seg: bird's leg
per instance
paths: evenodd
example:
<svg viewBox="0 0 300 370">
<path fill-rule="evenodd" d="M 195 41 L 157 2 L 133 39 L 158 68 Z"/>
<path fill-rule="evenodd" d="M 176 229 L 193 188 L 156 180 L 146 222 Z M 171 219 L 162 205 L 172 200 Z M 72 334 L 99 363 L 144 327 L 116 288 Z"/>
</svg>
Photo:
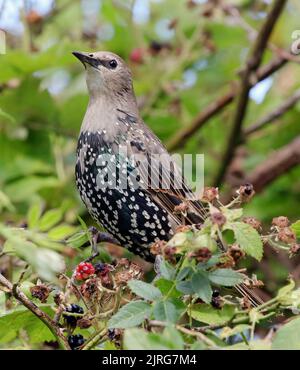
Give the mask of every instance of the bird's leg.
<svg viewBox="0 0 300 370">
<path fill-rule="evenodd" d="M 89 228 L 89 232 L 91 236 L 91 242 L 92 252 L 91 256 L 85 261 L 87 262 L 91 261 L 99 255 L 99 251 L 97 247 L 98 244 L 104 242 L 113 244 L 120 245 L 120 244 L 113 236 L 106 232 L 99 231 L 96 227 L 92 226 Z"/>
</svg>

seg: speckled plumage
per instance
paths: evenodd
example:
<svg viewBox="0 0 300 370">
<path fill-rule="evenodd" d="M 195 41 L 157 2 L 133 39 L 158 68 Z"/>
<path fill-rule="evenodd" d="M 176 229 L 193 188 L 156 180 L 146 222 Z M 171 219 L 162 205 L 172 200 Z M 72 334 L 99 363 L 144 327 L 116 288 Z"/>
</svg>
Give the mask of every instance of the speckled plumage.
<svg viewBox="0 0 300 370">
<path fill-rule="evenodd" d="M 130 72 L 121 58 L 111 53 L 100 52 L 93 54 L 85 54 L 75 55 L 87 66 L 87 80 L 90 96 L 90 102 L 82 125 L 77 147 L 76 182 L 81 197 L 87 208 L 94 219 L 103 226 L 125 247 L 149 261 L 153 261 L 153 257 L 150 252 L 150 245 L 157 240 L 167 240 L 172 236 L 177 225 L 182 222 L 182 216 L 174 214 L 174 207 L 187 198 L 193 198 L 193 194 L 184 183 L 182 189 L 178 189 L 175 182 L 182 179 L 179 170 L 160 141 L 141 120 L 133 91 Z M 186 218 L 186 222 L 192 223 L 201 222 L 202 207 L 195 199 L 189 202 L 191 209 Z M 146 183 L 149 179 L 149 168 L 157 177 L 158 187 L 151 187 Z M 119 75 L 107 66 L 112 58 L 117 61 L 120 69 Z M 169 189 L 163 189 L 163 180 L 169 176 L 172 180 Z M 142 154 L 145 160 L 138 164 L 134 159 L 138 154 Z M 126 189 L 120 183 L 125 179 L 128 185 Z M 138 186 L 133 186 L 133 178 L 138 179 Z M 120 148 L 125 149 L 125 153 L 120 152 Z M 161 157 L 152 159 L 157 155 Z"/>
</svg>

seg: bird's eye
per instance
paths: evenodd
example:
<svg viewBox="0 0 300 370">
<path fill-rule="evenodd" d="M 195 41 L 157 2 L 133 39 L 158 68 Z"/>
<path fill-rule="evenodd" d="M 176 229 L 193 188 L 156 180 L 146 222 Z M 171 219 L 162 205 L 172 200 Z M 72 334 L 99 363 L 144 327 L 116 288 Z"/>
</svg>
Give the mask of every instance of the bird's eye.
<svg viewBox="0 0 300 370">
<path fill-rule="evenodd" d="M 118 64 L 116 60 L 114 59 L 112 60 L 110 60 L 109 63 L 110 68 L 115 69 L 116 68 Z"/>
</svg>

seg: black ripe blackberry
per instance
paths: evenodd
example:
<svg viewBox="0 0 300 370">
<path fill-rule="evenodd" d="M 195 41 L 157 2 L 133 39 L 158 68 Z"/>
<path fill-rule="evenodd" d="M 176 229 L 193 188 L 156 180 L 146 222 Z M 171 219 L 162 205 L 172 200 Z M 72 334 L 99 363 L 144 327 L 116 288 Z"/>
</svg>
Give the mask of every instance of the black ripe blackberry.
<svg viewBox="0 0 300 370">
<path fill-rule="evenodd" d="M 212 297 L 216 298 L 216 296 L 217 298 L 220 294 L 219 290 L 215 289 L 214 291 L 213 289 Z"/>
<path fill-rule="evenodd" d="M 71 304 L 66 307 L 65 312 L 81 314 L 85 313 L 84 312 L 83 308 L 78 305 L 74 304 Z M 77 322 L 80 317 L 63 314 L 63 316 L 67 324 L 72 327 L 76 327 Z"/>
<path fill-rule="evenodd" d="M 77 349 L 84 344 L 85 341 L 82 335 L 81 334 L 77 334 L 75 335 L 70 335 L 68 338 L 68 342 L 72 350 L 76 350 Z"/>
</svg>

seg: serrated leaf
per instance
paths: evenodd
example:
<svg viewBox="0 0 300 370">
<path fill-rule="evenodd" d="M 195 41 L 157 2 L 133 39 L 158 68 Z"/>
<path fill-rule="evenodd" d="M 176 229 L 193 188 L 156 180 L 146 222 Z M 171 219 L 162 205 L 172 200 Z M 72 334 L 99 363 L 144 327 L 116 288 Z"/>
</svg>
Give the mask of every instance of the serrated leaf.
<svg viewBox="0 0 300 370">
<path fill-rule="evenodd" d="M 139 280 L 133 280 L 135 279 L 128 281 L 128 285 L 132 292 L 141 297 L 145 299 L 150 301 L 154 301 L 160 299 L 162 296 L 161 292 L 159 289 L 152 285 Z"/>
<path fill-rule="evenodd" d="M 176 308 L 174 304 L 168 300 L 164 301 L 166 300 L 158 302 L 154 305 L 153 312 L 155 319 L 160 321 L 167 322 L 176 323 L 179 318 L 180 314 L 180 313 Z"/>
<path fill-rule="evenodd" d="M 140 325 L 145 319 L 149 317 L 152 308 L 150 304 L 142 301 L 134 301 L 127 304 L 120 309 L 116 314 L 112 316 L 108 323 L 108 328 L 128 328 Z"/>
<path fill-rule="evenodd" d="M 272 345 L 272 349 L 277 350 L 300 350 L 300 317 L 297 318 L 292 320 L 279 329 L 275 335 L 274 338 Z"/>
<path fill-rule="evenodd" d="M 217 270 L 210 272 L 209 271 L 208 277 L 211 282 L 218 285 L 230 287 L 238 284 L 243 281 L 243 275 L 233 270 L 229 269 L 217 269 Z"/>
<path fill-rule="evenodd" d="M 245 251 L 245 253 L 255 258 L 260 261 L 263 255 L 263 244 L 260 236 L 258 232 L 250 225 L 243 222 L 234 222 L 226 224 L 226 229 L 233 230 L 235 237 L 236 241 L 239 245 L 241 249 Z"/>
<path fill-rule="evenodd" d="M 61 210 L 59 209 L 54 209 L 46 212 L 41 218 L 38 224 L 39 229 L 42 231 L 47 231 L 61 221 L 63 214 Z"/>
<path fill-rule="evenodd" d="M 192 287 L 194 291 L 198 296 L 200 298 L 206 303 L 210 303 L 212 298 L 212 289 L 210 283 L 210 282 L 207 276 L 208 275 L 203 272 L 199 271 L 194 274 L 193 274 L 191 282 L 192 282 Z"/>
<path fill-rule="evenodd" d="M 232 305 L 225 305 L 220 309 L 214 309 L 211 305 L 205 304 L 194 304 L 189 312 L 192 318 L 200 322 L 211 325 L 222 325 L 226 323 L 233 317 L 235 309 Z"/>
</svg>

